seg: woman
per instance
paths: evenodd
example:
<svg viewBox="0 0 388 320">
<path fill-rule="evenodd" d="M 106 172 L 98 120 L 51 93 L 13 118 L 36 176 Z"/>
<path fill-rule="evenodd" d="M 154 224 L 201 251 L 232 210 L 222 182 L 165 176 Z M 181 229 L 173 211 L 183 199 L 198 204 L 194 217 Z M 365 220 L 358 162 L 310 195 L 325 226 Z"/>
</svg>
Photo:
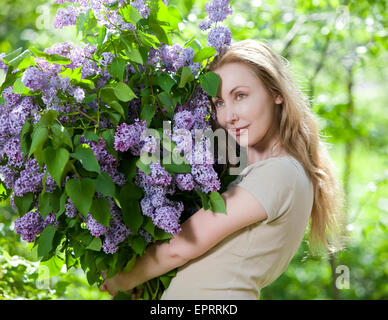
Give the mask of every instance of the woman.
<svg viewBox="0 0 388 320">
<path fill-rule="evenodd" d="M 330 250 L 336 250 L 328 241 L 329 233 L 335 235 L 340 225 L 339 218 L 342 207 L 342 191 L 335 177 L 327 151 L 320 140 L 316 121 L 305 98 L 295 85 L 287 68 L 286 61 L 271 51 L 267 45 L 253 40 L 245 40 L 232 45 L 215 57 L 208 69 L 218 74 L 221 79 L 218 96 L 213 102 L 216 112 L 217 126 L 224 128 L 247 153 L 248 164 L 222 195 L 225 201 L 227 214 L 215 213 L 202 208 L 183 223 L 181 232 L 168 242 L 152 244 L 144 255 L 138 258 L 134 267 L 129 273 L 121 273 L 110 279 L 106 279 L 101 289 L 113 294 L 131 289 L 142 283 L 178 267 L 178 271 L 161 299 L 259 299 L 260 289 L 275 281 L 285 270 L 300 245 L 310 219 L 310 244 L 324 245 Z"/>
</svg>

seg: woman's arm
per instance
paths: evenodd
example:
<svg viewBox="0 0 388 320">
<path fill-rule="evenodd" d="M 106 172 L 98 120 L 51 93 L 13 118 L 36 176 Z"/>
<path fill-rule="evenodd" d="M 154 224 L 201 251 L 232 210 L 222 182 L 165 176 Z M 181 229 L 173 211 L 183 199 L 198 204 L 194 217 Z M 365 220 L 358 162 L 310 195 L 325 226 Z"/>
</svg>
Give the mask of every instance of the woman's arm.
<svg viewBox="0 0 388 320">
<path fill-rule="evenodd" d="M 253 223 L 267 219 L 267 215 L 262 205 L 246 190 L 240 187 L 234 187 L 221 194 L 225 201 L 227 214 L 219 213 L 214 213 L 209 210 L 200 209 L 182 224 L 182 231 L 167 242 L 157 242 L 149 247 L 143 255 L 137 259 L 133 268 L 128 272 L 121 272 L 116 276 L 105 281 L 102 290 L 106 290 L 113 294 L 117 293 L 117 290 L 126 291 L 131 289 L 149 280 L 164 274 L 171 270 L 183 265 L 189 261 L 202 255 L 226 237 L 234 232 Z"/>
</svg>

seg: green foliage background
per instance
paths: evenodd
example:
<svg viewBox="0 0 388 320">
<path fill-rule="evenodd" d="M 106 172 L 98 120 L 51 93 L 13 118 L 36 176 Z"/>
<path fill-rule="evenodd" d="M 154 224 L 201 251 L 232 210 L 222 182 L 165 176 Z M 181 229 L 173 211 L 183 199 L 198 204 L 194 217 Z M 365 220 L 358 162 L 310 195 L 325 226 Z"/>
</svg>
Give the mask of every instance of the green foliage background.
<svg viewBox="0 0 388 320">
<path fill-rule="evenodd" d="M 307 0 L 302 1 L 268 0 L 231 0 L 234 13 L 224 23 L 231 28 L 234 41 L 252 38 L 266 42 L 289 61 L 291 70 L 298 84 L 309 97 L 320 126 L 322 139 L 330 146 L 330 152 L 346 194 L 346 228 L 348 240 L 346 249 L 333 256 L 312 257 L 308 251 L 307 236 L 284 274 L 272 284 L 261 291 L 261 299 L 388 299 L 388 92 L 388 3 L 384 0 L 371 1 Z M 82 272 L 61 270 L 52 265 L 39 268 L 33 247 L 21 241 L 19 236 L 13 232 L 14 213 L 7 202 L 0 205 L 0 299 L 110 299 L 107 294 L 99 292 L 98 287 L 89 287 Z M 58 31 L 51 26 L 56 6 L 53 0 L 2 0 L 0 4 L 0 52 L 9 52 L 20 47 L 26 48 L 33 46 L 41 50 L 55 43 L 65 41 L 80 43 L 72 26 Z M 170 0 L 169 3 L 178 7 L 186 22 L 173 40 L 181 44 L 194 37 L 205 46 L 207 36 L 199 31 L 198 24 L 205 17 L 204 0 Z M 343 265 L 349 269 L 349 289 L 341 288 L 340 278 Z M 0 70 L 0 84 L 4 77 Z"/>
</svg>

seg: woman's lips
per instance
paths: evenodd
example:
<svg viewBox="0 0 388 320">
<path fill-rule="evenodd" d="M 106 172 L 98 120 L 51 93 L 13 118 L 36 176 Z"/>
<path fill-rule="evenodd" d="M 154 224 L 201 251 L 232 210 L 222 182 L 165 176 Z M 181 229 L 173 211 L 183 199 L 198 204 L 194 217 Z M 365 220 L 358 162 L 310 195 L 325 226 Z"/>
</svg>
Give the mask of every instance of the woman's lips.
<svg viewBox="0 0 388 320">
<path fill-rule="evenodd" d="M 238 136 L 247 131 L 247 129 L 249 126 L 250 125 L 243 127 L 242 127 L 238 129 L 234 129 L 233 127 L 232 132 L 237 136 Z"/>
</svg>

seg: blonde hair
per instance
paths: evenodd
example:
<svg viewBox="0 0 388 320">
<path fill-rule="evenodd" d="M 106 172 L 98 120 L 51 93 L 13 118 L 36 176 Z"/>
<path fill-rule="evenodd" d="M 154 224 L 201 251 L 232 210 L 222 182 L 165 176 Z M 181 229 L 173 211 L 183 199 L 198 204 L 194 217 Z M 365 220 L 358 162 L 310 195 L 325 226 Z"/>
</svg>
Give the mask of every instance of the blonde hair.
<svg viewBox="0 0 388 320">
<path fill-rule="evenodd" d="M 335 175 L 335 167 L 330 158 L 327 148 L 327 144 L 321 140 L 317 123 L 307 97 L 297 87 L 288 68 L 289 64 L 287 60 L 274 52 L 264 43 L 254 40 L 243 40 L 223 49 L 206 67 L 207 71 L 213 71 L 225 64 L 235 62 L 245 63 L 252 69 L 273 97 L 280 95 L 283 99 L 279 109 L 279 134 L 280 140 L 285 150 L 302 164 L 306 173 L 312 182 L 314 190 L 314 200 L 310 218 L 309 247 L 313 254 L 319 252 L 323 249 L 327 249 L 331 254 L 343 248 L 343 240 L 344 194 L 343 190 Z"/>
</svg>

